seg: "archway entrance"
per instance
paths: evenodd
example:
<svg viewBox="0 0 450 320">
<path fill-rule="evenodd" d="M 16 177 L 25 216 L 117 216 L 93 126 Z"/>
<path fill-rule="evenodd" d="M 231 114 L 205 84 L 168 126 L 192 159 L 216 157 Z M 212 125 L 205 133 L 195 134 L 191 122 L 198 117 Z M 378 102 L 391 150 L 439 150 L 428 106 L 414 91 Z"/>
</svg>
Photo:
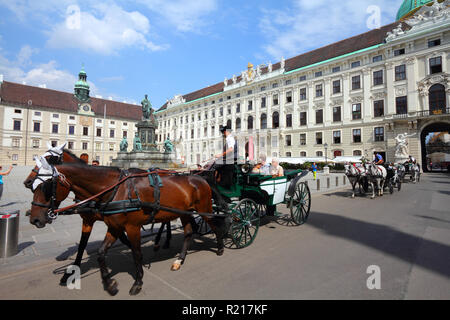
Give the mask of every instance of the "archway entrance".
<svg viewBox="0 0 450 320">
<path fill-rule="evenodd" d="M 421 166 L 425 172 L 429 172 L 430 170 L 437 171 L 450 171 L 450 123 L 440 122 L 436 122 L 425 127 L 421 133 L 421 143 L 422 157 Z"/>
<path fill-rule="evenodd" d="M 430 114 L 442 114 L 446 113 L 446 98 L 445 87 L 441 84 L 436 84 L 429 88 L 429 106 Z"/>
</svg>

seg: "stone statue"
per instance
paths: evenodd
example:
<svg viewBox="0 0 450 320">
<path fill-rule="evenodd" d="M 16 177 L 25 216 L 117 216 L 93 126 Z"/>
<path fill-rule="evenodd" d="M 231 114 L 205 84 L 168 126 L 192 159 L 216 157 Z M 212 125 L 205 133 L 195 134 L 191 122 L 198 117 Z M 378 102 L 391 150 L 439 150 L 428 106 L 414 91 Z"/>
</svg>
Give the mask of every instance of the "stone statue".
<svg viewBox="0 0 450 320">
<path fill-rule="evenodd" d="M 141 151 L 143 150 L 142 147 L 141 141 L 139 137 L 138 133 L 136 133 L 133 143 L 133 151 Z"/>
<path fill-rule="evenodd" d="M 272 69 L 273 67 L 271 62 L 269 62 L 268 65 L 268 72 L 271 73 L 272 71 Z"/>
<path fill-rule="evenodd" d="M 398 159 L 406 159 L 409 157 L 408 146 L 407 138 L 416 135 L 416 133 L 409 135 L 406 133 L 402 134 L 400 134 L 395 137 L 396 142 L 397 142 L 395 154 L 395 158 Z"/>
<path fill-rule="evenodd" d="M 143 116 L 145 120 L 149 120 L 153 114 L 153 110 L 150 101 L 148 100 L 148 96 L 146 93 L 145 98 L 145 99 L 141 101 Z"/>
<path fill-rule="evenodd" d="M 126 137 L 124 137 L 120 144 L 120 151 L 123 152 L 127 152 L 128 144 Z"/>
<path fill-rule="evenodd" d="M 173 152 L 174 147 L 173 146 L 172 142 L 167 138 L 164 142 L 164 150 L 166 153 L 170 153 Z"/>
<path fill-rule="evenodd" d="M 225 76 L 224 83 L 225 88 L 228 84 L 228 80 Z"/>
<path fill-rule="evenodd" d="M 285 65 L 285 61 L 284 57 L 281 58 L 280 67 L 282 69 L 284 69 Z"/>
<path fill-rule="evenodd" d="M 237 79 L 236 74 L 235 76 L 234 73 L 232 79 L 234 85 L 237 81 Z"/>
</svg>

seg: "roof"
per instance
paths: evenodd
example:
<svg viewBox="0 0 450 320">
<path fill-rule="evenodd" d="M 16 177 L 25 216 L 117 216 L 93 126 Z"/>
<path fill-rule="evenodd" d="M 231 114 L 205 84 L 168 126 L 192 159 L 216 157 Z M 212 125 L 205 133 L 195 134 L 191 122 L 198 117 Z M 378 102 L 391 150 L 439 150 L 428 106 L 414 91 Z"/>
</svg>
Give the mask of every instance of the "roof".
<svg viewBox="0 0 450 320">
<path fill-rule="evenodd" d="M 341 41 L 317 49 L 285 60 L 285 72 L 288 72 L 347 54 L 360 50 L 384 43 L 387 33 L 398 26 L 399 22 L 393 23 Z M 187 103 L 197 99 L 206 97 L 210 95 L 219 93 L 224 91 L 224 83 L 222 82 L 216 84 L 190 93 L 183 96 Z M 280 69 L 280 61 L 272 66 L 273 71 Z M 410 28 L 406 23 L 400 22 L 403 30 L 409 30 Z M 166 102 L 158 111 L 166 110 L 167 106 Z M 262 68 L 262 74 L 267 73 L 267 67 Z M 237 82 L 241 82 L 241 76 L 237 77 Z M 232 84 L 232 80 L 228 80 L 228 85 Z"/>
<path fill-rule="evenodd" d="M 73 113 L 78 113 L 78 101 L 73 93 L 58 91 L 50 89 L 31 86 L 5 81 L 0 84 L 0 98 L 3 103 L 27 107 L 31 99 L 33 108 L 42 108 L 51 109 Z M 106 116 L 113 117 L 136 121 L 142 120 L 142 108 L 136 105 L 98 98 L 90 97 L 90 104 L 93 112 L 98 115 L 104 115 L 104 107 L 106 104 Z"/>
</svg>

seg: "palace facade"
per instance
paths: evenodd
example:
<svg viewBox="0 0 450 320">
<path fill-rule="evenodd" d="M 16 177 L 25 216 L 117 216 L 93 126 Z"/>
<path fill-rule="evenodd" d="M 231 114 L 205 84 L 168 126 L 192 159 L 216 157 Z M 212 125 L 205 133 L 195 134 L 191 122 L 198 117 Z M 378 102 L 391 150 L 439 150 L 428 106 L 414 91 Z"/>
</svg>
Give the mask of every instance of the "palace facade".
<svg viewBox="0 0 450 320">
<path fill-rule="evenodd" d="M 249 141 L 253 141 L 256 155 L 262 153 L 268 156 L 285 157 L 326 157 L 370 155 L 374 151 L 382 152 L 389 161 L 394 161 L 396 142 L 394 138 L 401 133 L 416 134 L 409 138 L 409 153 L 426 163 L 424 141 L 427 133 L 438 130 L 450 130 L 450 76 L 448 72 L 450 56 L 450 1 L 419 1 L 405 0 L 400 9 L 396 22 L 295 57 L 284 59 L 274 64 L 253 66 L 250 62 L 247 69 L 219 83 L 185 95 L 177 95 L 161 107 L 156 113 L 158 124 L 158 141 L 161 145 L 167 138 L 175 142 L 178 156 L 189 165 L 207 160 L 222 150 L 222 138 L 219 131 L 220 126 L 229 125 L 238 141 L 239 155 L 243 157 Z"/>
<path fill-rule="evenodd" d="M 82 69 L 79 74 L 79 78 L 74 87 L 74 93 L 69 93 L 5 81 L 0 77 L 0 162 L 3 166 L 11 164 L 18 165 L 34 165 L 34 156 L 41 155 L 48 149 L 47 144 L 58 145 L 67 142 L 66 148 L 78 155 L 87 154 L 90 162 L 97 159 L 101 165 L 109 165 L 119 150 L 119 145 L 124 136 L 128 138 L 129 150 L 131 150 L 136 130 L 135 124 L 142 119 L 142 110 L 141 106 L 99 98 L 90 97 L 86 72 Z"/>
</svg>

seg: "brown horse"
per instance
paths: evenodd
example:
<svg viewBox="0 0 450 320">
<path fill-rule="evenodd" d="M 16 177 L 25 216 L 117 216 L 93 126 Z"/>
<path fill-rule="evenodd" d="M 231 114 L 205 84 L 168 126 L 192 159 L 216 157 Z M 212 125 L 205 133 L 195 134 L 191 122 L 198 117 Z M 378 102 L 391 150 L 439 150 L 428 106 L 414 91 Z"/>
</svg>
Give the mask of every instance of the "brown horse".
<svg viewBox="0 0 450 320">
<path fill-rule="evenodd" d="M 143 176 L 131 178 L 120 184 L 113 190 L 107 188 L 118 182 L 123 172 L 116 168 L 89 166 L 74 164 L 51 166 L 46 163 L 45 159 L 41 158 L 43 164 L 39 170 L 38 176 L 49 172 L 53 172 L 53 178 L 48 178 L 35 190 L 31 210 L 30 223 L 39 228 L 44 227 L 51 219 L 50 210 L 58 207 L 71 191 L 81 200 L 94 196 L 101 203 L 139 198 L 144 203 L 155 203 L 154 188 L 149 185 L 149 179 L 146 171 L 135 169 L 130 170 L 130 174 L 139 174 Z M 98 260 L 105 289 L 113 296 L 118 292 L 117 283 L 111 276 L 106 266 L 105 257 L 108 250 L 122 233 L 126 232 L 130 241 L 136 269 L 136 279 L 130 291 L 131 295 L 139 293 L 143 284 L 142 279 L 143 275 L 140 230 L 142 226 L 152 221 L 164 223 L 180 218 L 183 226 L 185 238 L 179 258 L 172 264 L 172 270 L 178 270 L 184 262 L 192 237 L 191 215 L 185 214 L 179 214 L 152 207 L 143 207 L 132 212 L 120 212 L 115 214 L 103 215 L 103 219 L 108 228 L 105 238 L 98 252 Z M 159 204 L 163 207 L 173 208 L 188 212 L 212 213 L 212 192 L 208 184 L 203 178 L 195 176 L 161 175 L 162 184 Z M 217 255 L 222 255 L 224 251 L 223 237 L 227 230 L 225 219 L 204 217 L 216 235 L 218 243 Z M 105 190 L 111 190 L 103 194 L 97 195 Z"/>
<path fill-rule="evenodd" d="M 82 221 L 82 230 L 75 260 L 73 265 L 80 267 L 83 255 L 92 231 L 94 223 L 97 221 L 103 221 L 103 216 L 95 211 L 91 213 L 84 213 L 80 214 Z M 44 155 L 49 164 L 54 165 L 65 163 L 69 163 L 83 165 L 87 166 L 86 162 L 79 158 L 71 152 L 65 149 L 64 148 L 64 144 L 60 147 L 52 148 Z M 31 190 L 36 178 L 39 168 L 35 166 L 24 182 L 25 187 Z M 126 235 L 124 233 L 119 236 L 120 241 L 131 249 L 131 245 Z M 70 275 L 69 273 L 65 273 L 60 280 L 60 285 L 65 286 Z M 169 237 L 167 237 L 164 247 L 168 246 Z M 159 247 L 159 244 L 155 242 L 155 246 Z"/>
</svg>

